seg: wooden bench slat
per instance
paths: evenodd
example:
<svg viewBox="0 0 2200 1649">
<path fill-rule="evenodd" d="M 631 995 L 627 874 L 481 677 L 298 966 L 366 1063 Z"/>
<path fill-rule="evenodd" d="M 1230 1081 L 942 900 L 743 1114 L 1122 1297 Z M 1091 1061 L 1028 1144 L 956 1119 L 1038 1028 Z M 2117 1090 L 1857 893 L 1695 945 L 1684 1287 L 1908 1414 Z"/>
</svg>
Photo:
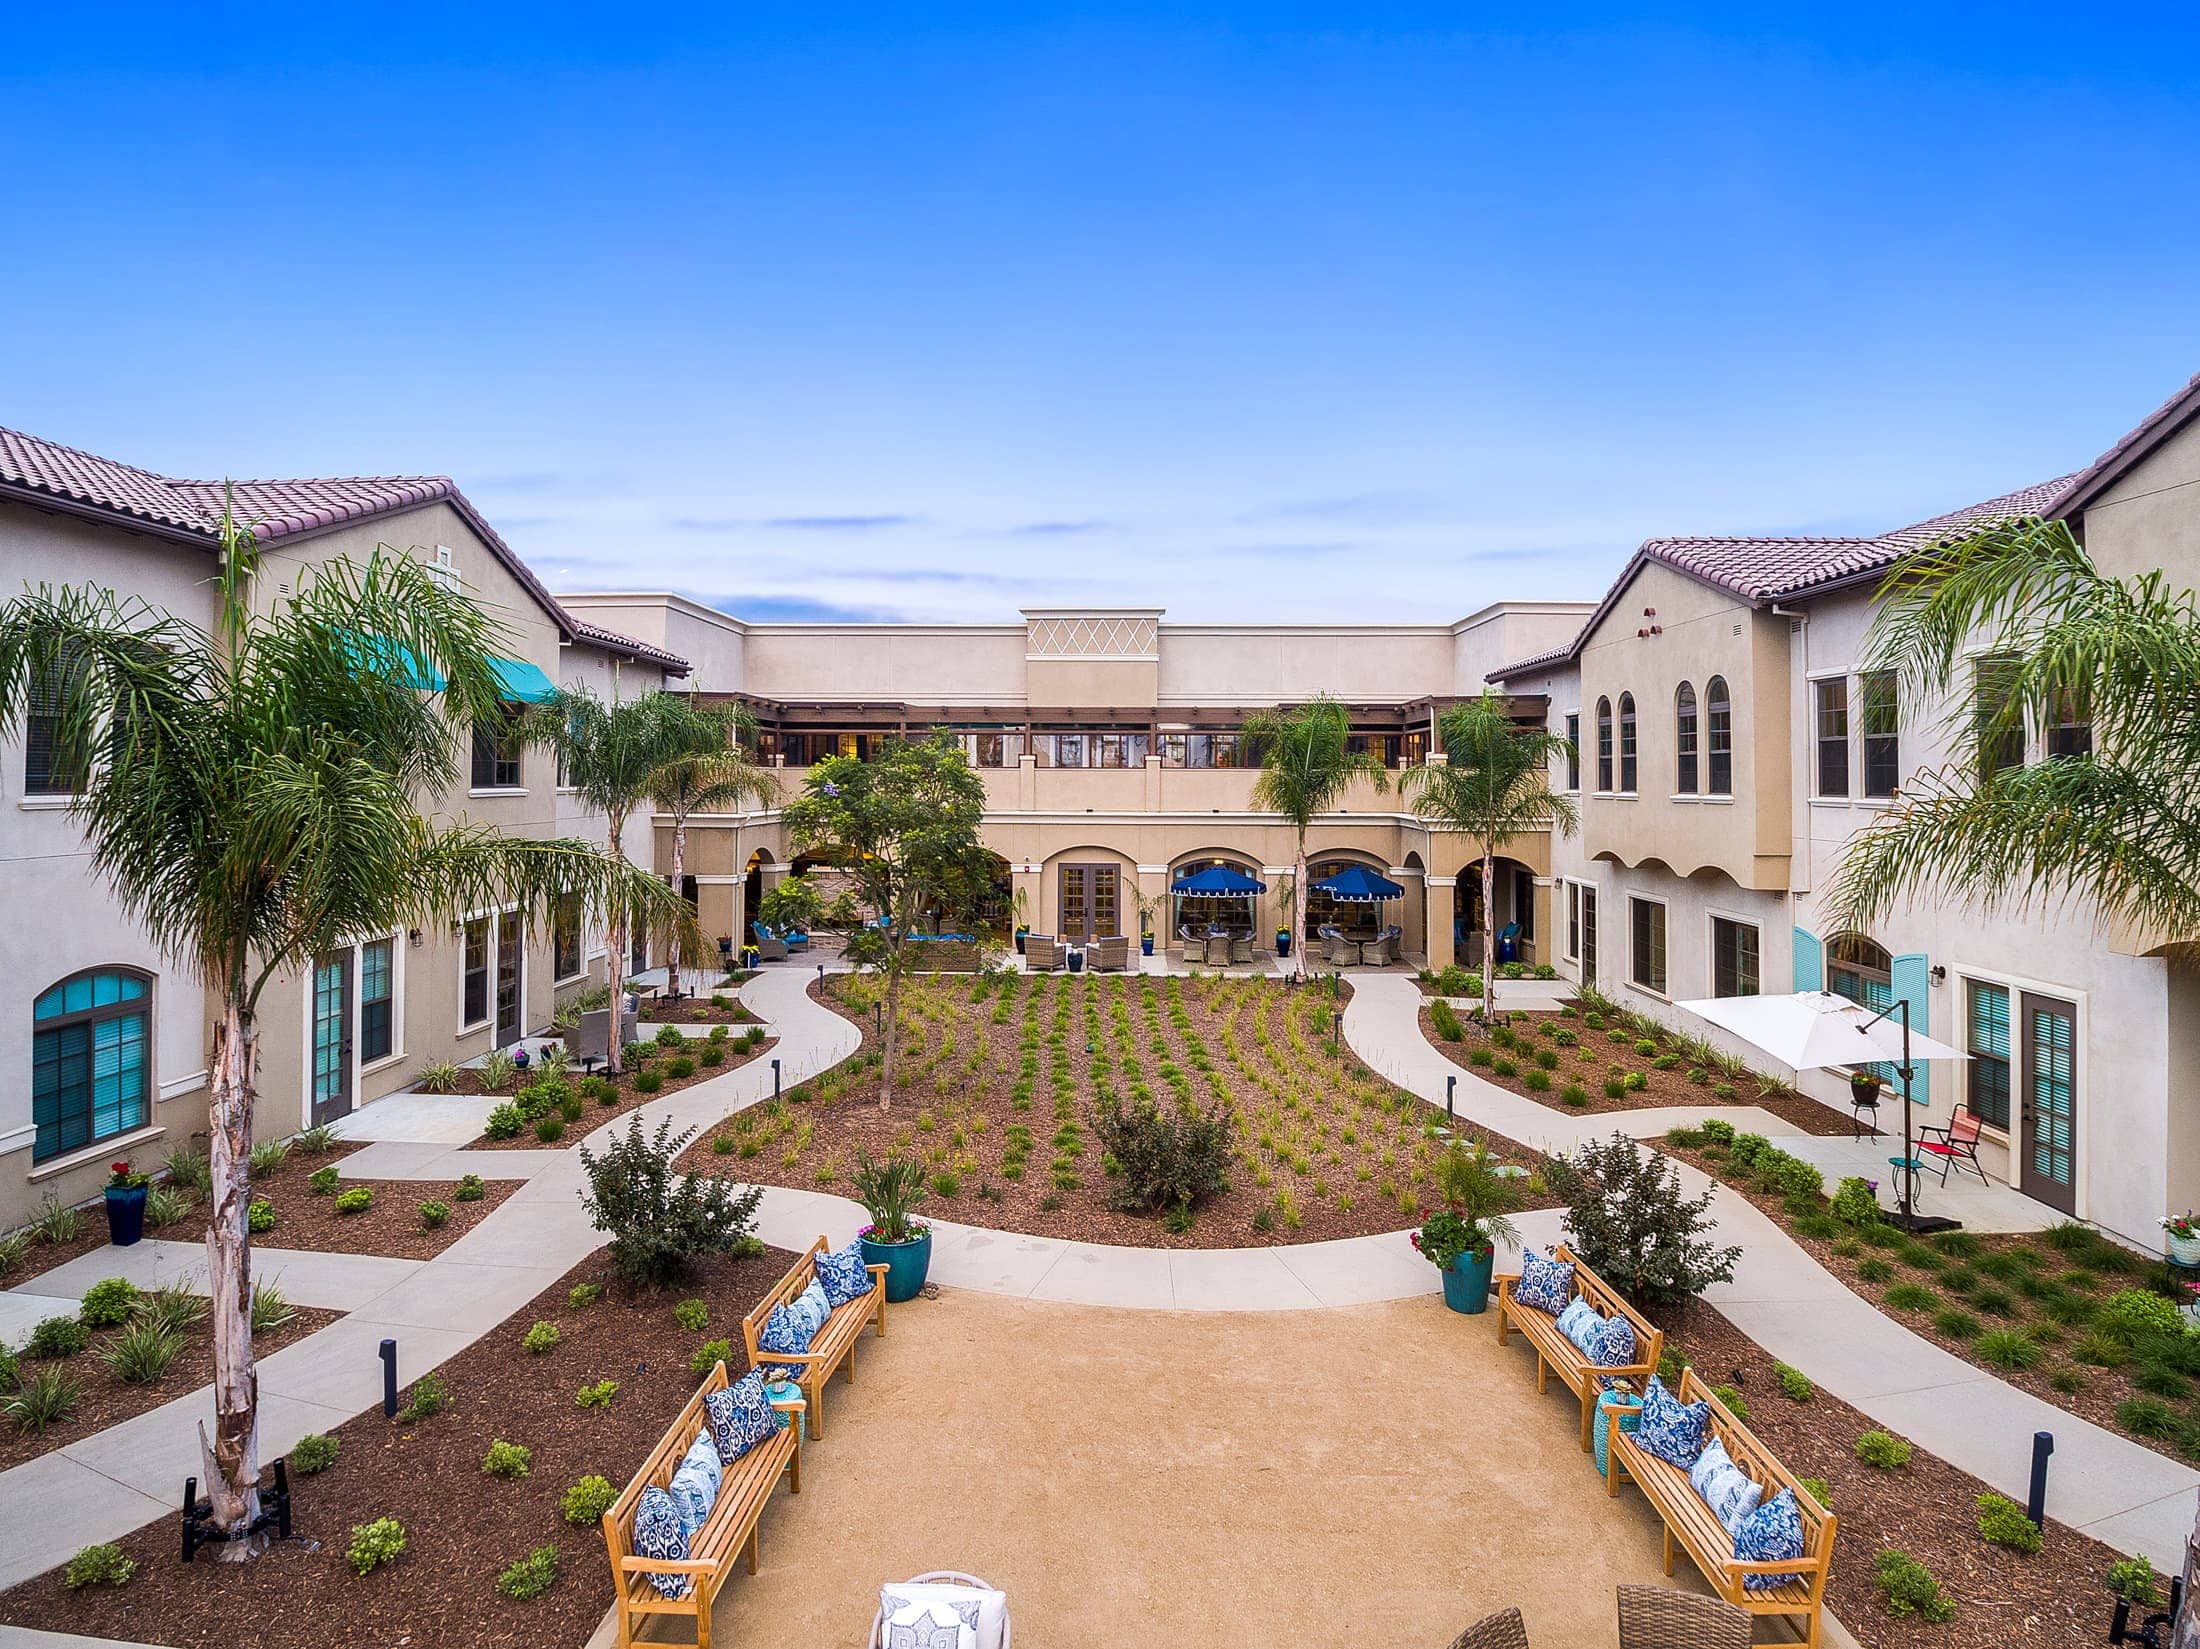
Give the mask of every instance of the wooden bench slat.
<svg viewBox="0 0 2200 1649">
<path fill-rule="evenodd" d="M 1518 1274 L 1499 1275 L 1496 1314 L 1500 1345 L 1514 1332 L 1520 1332 L 1537 1350 L 1540 1370 L 1556 1372 L 1581 1403 L 1579 1442 L 1584 1453 L 1591 1448 L 1595 1406 L 1607 1379 L 1645 1380 L 1656 1367 L 1663 1351 L 1664 1334 L 1575 1256 L 1565 1245 L 1556 1245 L 1553 1256 L 1574 1266 L 1575 1293 L 1605 1316 L 1623 1315 L 1635 1329 L 1636 1360 L 1622 1365 L 1596 1365 L 1556 1327 L 1556 1317 L 1535 1306 L 1521 1304 L 1514 1296 Z"/>
<path fill-rule="evenodd" d="M 828 1239 L 820 1235 L 784 1277 L 743 1318 L 744 1341 L 752 1364 L 795 1367 L 795 1381 L 809 1402 L 809 1432 L 813 1439 L 823 1435 L 823 1388 L 835 1372 L 844 1369 L 851 1383 L 854 1377 L 854 1348 L 865 1327 L 874 1325 L 879 1335 L 885 1332 L 884 1264 L 868 1266 L 873 1288 L 831 1312 L 804 1354 L 765 1352 L 760 1346 L 759 1337 L 774 1308 L 798 1298 L 814 1278 L 817 1255 L 829 1251 Z"/>
</svg>

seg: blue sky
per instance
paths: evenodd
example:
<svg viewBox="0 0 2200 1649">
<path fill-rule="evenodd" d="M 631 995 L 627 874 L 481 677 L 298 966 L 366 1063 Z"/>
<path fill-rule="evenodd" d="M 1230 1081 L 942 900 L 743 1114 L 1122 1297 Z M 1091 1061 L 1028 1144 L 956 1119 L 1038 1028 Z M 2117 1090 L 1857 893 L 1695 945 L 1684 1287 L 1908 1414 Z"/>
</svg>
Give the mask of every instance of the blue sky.
<svg viewBox="0 0 2200 1649">
<path fill-rule="evenodd" d="M 2188 8 L 1933 7 L 1344 7 L 734 7 L 692 16 L 647 9 L 470 6 L 462 20 L 396 8 L 34 8 L 11 22 L 0 87 L 10 210 L 0 231 L 0 422 L 176 474 L 451 473 L 557 588 L 678 588 L 753 614 L 996 618 L 1045 602 L 1161 603 L 1176 618 L 1455 617 L 1495 598 L 1594 596 L 1640 537 L 1671 532 L 1877 530 L 2082 466 L 2200 367 L 2200 28 Z"/>
</svg>

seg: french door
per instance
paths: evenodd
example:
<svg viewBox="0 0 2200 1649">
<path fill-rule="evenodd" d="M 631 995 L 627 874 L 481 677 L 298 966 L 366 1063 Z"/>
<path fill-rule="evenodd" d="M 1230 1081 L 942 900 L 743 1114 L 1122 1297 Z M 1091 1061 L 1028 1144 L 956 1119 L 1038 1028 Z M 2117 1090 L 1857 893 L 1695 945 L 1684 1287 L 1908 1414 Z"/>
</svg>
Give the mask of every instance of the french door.
<svg viewBox="0 0 2200 1649">
<path fill-rule="evenodd" d="M 524 1031 L 523 964 L 524 919 L 518 911 L 506 911 L 497 920 L 497 946 L 495 980 L 495 1044 L 500 1048 L 507 1048 L 521 1039 Z"/>
<path fill-rule="evenodd" d="M 1107 864 L 1069 864 L 1061 867 L 1059 935 L 1065 940 L 1083 941 L 1120 935 L 1120 896 L 1118 867 Z"/>
<path fill-rule="evenodd" d="M 316 1126 L 333 1121 L 353 1110 L 353 955 L 349 949 L 328 954 L 316 960 L 312 973 L 311 1124 Z"/>
<path fill-rule="evenodd" d="M 2075 1149 L 2077 1110 L 2074 1004 L 2026 992 L 2021 997 L 2022 1031 L 2020 1045 L 2019 1187 L 2027 1195 L 2067 1214 L 2075 1213 Z"/>
<path fill-rule="evenodd" d="M 1580 956 L 1581 984 L 1594 987 L 1598 978 L 1597 965 L 1597 895 L 1594 886 L 1583 884 L 1580 888 Z"/>
</svg>

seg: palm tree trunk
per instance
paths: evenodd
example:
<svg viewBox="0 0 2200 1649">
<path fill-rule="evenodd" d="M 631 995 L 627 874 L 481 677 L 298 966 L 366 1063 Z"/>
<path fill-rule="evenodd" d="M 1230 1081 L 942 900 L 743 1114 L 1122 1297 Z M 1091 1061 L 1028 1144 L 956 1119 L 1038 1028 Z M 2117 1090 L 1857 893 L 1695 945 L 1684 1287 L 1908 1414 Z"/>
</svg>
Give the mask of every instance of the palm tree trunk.
<svg viewBox="0 0 2200 1649">
<path fill-rule="evenodd" d="M 1482 892 L 1482 913 L 1484 930 L 1483 1017 L 1485 1025 L 1493 1024 L 1494 1006 L 1494 984 L 1496 976 L 1496 925 L 1494 919 L 1494 852 L 1486 848 L 1482 860 L 1481 872 Z"/>
<path fill-rule="evenodd" d="M 1309 891 L 1307 885 L 1307 862 L 1305 844 L 1305 832 L 1302 827 L 1297 834 L 1294 871 L 1293 912 L 1293 952 L 1296 963 L 1296 976 L 1303 980 L 1305 976 L 1306 953 L 1308 946 L 1306 931 Z"/>
<path fill-rule="evenodd" d="M 685 814 L 675 814 L 671 855 L 671 873 L 673 889 L 677 895 L 684 885 Z M 676 930 L 670 945 L 668 963 L 672 990 L 677 993 L 680 986 L 680 971 L 682 964 L 682 950 L 680 936 Z"/>
<path fill-rule="evenodd" d="M 608 912 L 608 932 L 607 981 L 610 992 L 606 1071 L 614 1080 L 624 1069 L 623 997 L 629 951 L 626 912 L 623 902 L 615 897 Z M 607 820 L 609 854 L 620 864 L 626 864 L 621 838 L 625 814 L 614 811 Z"/>
<path fill-rule="evenodd" d="M 256 1022 L 240 991 L 231 990 L 216 1028 L 209 1083 L 211 1213 L 206 1237 L 214 1355 L 215 1432 L 210 1441 L 202 1420 L 199 1431 L 210 1508 L 216 1527 L 240 1536 L 259 1512 L 257 1382 L 251 1335 L 252 1279 L 247 1217 L 250 1198 L 249 1165 L 258 1058 Z M 266 1545 L 265 1535 L 231 1540 L 212 1549 L 217 1560 L 241 1562 L 257 1556 Z"/>
</svg>

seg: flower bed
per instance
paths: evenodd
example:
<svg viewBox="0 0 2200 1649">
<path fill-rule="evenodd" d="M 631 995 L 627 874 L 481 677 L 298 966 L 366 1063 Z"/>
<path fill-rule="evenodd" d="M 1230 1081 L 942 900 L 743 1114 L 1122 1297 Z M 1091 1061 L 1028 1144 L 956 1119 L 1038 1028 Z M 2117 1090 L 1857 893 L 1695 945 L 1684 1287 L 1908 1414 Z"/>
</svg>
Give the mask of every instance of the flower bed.
<svg viewBox="0 0 2200 1649">
<path fill-rule="evenodd" d="M 846 1193 L 859 1149 L 873 1159 L 914 1152 L 927 1166 L 931 1194 L 921 1213 L 940 1219 L 1081 1240 L 1179 1247 L 1251 1246 L 1321 1240 L 1411 1227 L 1433 1197 L 1428 1170 L 1442 1142 L 1427 1132 L 1442 1114 L 1381 1079 L 1333 1040 L 1330 1021 L 1343 999 L 1259 976 L 1006 975 L 909 979 L 902 985 L 903 1065 L 892 1110 L 880 1111 L 878 1052 L 870 1037 L 879 986 L 872 976 L 833 975 L 822 998 L 866 1031 L 858 1054 L 772 1103 L 743 1110 L 688 1150 L 683 1165 L 736 1178 Z M 1110 1206 L 1117 1179 L 1094 1112 L 1111 1095 L 1133 1109 L 1149 1097 L 1167 1115 L 1181 1102 L 1230 1117 L 1226 1189 L 1200 1202 L 1189 1225 Z M 1484 1135 L 1506 1162 L 1533 1172 L 1543 1159 L 1513 1142 Z M 1524 1207 L 1549 1206 L 1539 1180 L 1522 1178 Z"/>
<path fill-rule="evenodd" d="M 1869 1649 L 2038 1649 L 2102 1641 L 2112 1606 L 2101 1577 L 2121 1553 L 2052 1521 L 2042 1551 L 2030 1554 L 1988 1542 L 1978 1531 L 1979 1498 L 1991 1492 L 1980 1482 L 1921 1449 L 1910 1449 L 1905 1465 L 1883 1470 L 1860 1460 L 1856 1442 L 1878 1423 L 1788 1371 L 1801 1400 L 1786 1393 L 1778 1364 L 1715 1309 L 1700 1304 L 1661 1313 L 1671 1351 L 1694 1362 L 1706 1383 L 1733 1387 L 1747 1407 L 1746 1423 L 1797 1478 L 1821 1478 L 1839 1525 L 1827 1600 L 1840 1621 Z M 1879 1556 L 1893 1547 L 1925 1566 L 1954 1612 L 1944 1624 L 1892 1613 L 1875 1577 Z"/>
<path fill-rule="evenodd" d="M 1698 1039 L 1685 1036 L 1640 1014 L 1622 1013 L 1593 996 L 1576 1005 L 1550 1010 L 1498 1010 L 1498 1023 L 1484 1028 L 1478 1017 L 1460 1013 L 1439 997 L 1424 1002 L 1420 1012 L 1421 1031 L 1432 1047 L 1473 1075 L 1555 1109 L 1578 1114 L 1600 1114 L 1667 1106 L 1757 1106 L 1808 1132 L 1828 1136 L 1848 1131 L 1849 1119 Z"/>
<path fill-rule="evenodd" d="M 66 1590 L 56 1570 L 0 1594 L 0 1618 L 19 1625 L 192 1649 L 248 1643 L 267 1649 L 323 1649 L 331 1641 L 461 1649 L 586 1642 L 611 1601 L 611 1583 L 600 1525 L 568 1523 L 560 1511 L 566 1490 L 591 1473 L 620 1489 L 701 1381 L 689 1363 L 707 1341 L 730 1339 L 729 1373 L 745 1372 L 738 1320 L 794 1260 L 790 1254 L 762 1251 L 749 1258 L 705 1260 L 692 1280 L 674 1289 L 636 1294 L 615 1285 L 582 1309 L 568 1303 L 574 1285 L 605 1283 L 601 1256 L 583 1264 L 438 1371 L 450 1394 L 443 1412 L 408 1422 L 385 1420 L 377 1407 L 337 1427 L 335 1463 L 314 1476 L 293 1476 L 295 1539 L 247 1565 L 177 1562 L 174 1516 L 157 1519 L 119 1543 L 137 1568 L 128 1585 Z M 404 1551 L 392 1561 L 362 1576 L 345 1560 L 355 1530 L 387 1517 L 403 1526 Z M 547 1592 L 526 1602 L 499 1593 L 497 1577 L 544 1545 L 556 1551 Z M 505 1481 L 483 1473 L 494 1442 L 516 1443 L 529 1452 L 525 1476 Z M 675 1321 L 674 1304 L 689 1297 L 707 1303 L 708 1323 L 692 1330 Z M 617 1386 L 605 1405 L 581 1407 L 576 1394 L 607 1378 Z M 555 1326 L 556 1342 L 538 1354 L 522 1345 L 538 1321 Z"/>
<path fill-rule="evenodd" d="M 1917 1240 L 1869 1214 L 1876 1203 L 1870 1192 L 1834 1187 L 1834 1197 L 1790 1198 L 1767 1189 L 1742 1158 L 1754 1154 L 1746 1136 L 1722 1142 L 1713 1127 L 1669 1133 L 1664 1148 L 1743 1192 L 1848 1287 L 1905 1326 L 1966 1361 L 2050 1403 L 2171 1456 L 2200 1461 L 2200 1337 L 2185 1327 L 2177 1309 L 2192 1294 L 2165 1263 L 2146 1259 L 2074 1222 L 2029 1235 L 1947 1232 Z M 2140 1299 L 2110 1304 L 2127 1291 Z"/>
<path fill-rule="evenodd" d="M 555 1072 L 540 1069 L 499 1081 L 500 1072 L 491 1072 L 495 1087 L 484 1089 L 479 1068 L 468 1068 L 454 1091 L 509 1095 L 490 1116 L 484 1133 L 469 1145 L 469 1150 L 524 1149 L 571 1146 L 600 1125 L 660 1098 L 721 1075 L 767 1055 L 777 1041 L 757 1025 L 738 1035 L 722 1024 L 706 1038 L 691 1038 L 669 1023 L 628 1051 L 627 1069 L 615 1076 L 603 1070 L 583 1077 L 574 1066 Z"/>
</svg>

